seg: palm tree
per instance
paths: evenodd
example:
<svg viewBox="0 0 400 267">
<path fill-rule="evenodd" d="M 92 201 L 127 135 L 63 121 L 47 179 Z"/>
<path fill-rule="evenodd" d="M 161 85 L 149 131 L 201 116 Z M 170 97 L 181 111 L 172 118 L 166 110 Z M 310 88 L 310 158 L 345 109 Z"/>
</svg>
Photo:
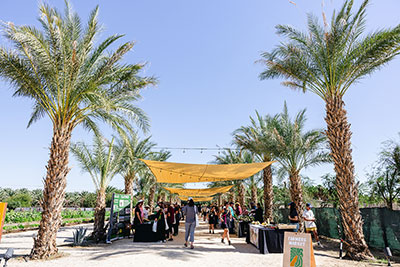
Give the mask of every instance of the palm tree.
<svg viewBox="0 0 400 267">
<path fill-rule="evenodd" d="M 146 167 L 147 168 L 142 168 L 140 169 L 139 178 L 137 181 L 137 183 L 142 185 L 142 190 L 140 191 L 147 191 L 147 187 L 149 192 L 148 197 L 148 203 L 151 209 L 152 210 L 154 206 L 154 202 L 156 193 L 158 188 L 158 185 L 156 179 L 150 170 Z M 163 150 L 161 151 L 152 153 L 148 156 L 150 160 L 160 161 L 164 161 L 168 160 L 171 156 L 171 152 L 169 151 Z M 144 163 L 143 166 L 145 166 Z"/>
<path fill-rule="evenodd" d="M 255 162 L 255 156 L 250 152 L 245 150 L 243 151 L 233 150 L 229 149 L 223 151 L 222 154 L 214 156 L 215 158 L 215 162 L 219 164 L 234 164 L 247 163 L 251 163 Z M 228 181 L 224 182 L 218 182 L 210 183 L 211 187 L 229 185 L 234 183 L 238 198 L 238 201 L 243 208 L 246 203 L 245 198 L 245 194 L 246 190 L 245 185 L 246 180 L 249 180 L 249 178 L 245 180 Z M 235 194 L 229 196 L 232 200 L 234 198 Z"/>
<path fill-rule="evenodd" d="M 250 117 L 251 122 L 251 126 L 243 126 L 234 132 L 234 143 L 241 148 L 248 150 L 259 156 L 262 161 L 266 162 L 274 159 L 273 151 L 274 145 L 271 138 L 272 130 L 276 122 L 277 116 L 272 117 L 268 115 L 264 117 L 260 116 L 258 112 L 256 112 L 256 119 Z M 265 218 L 272 220 L 273 212 L 273 190 L 272 169 L 271 164 L 263 170 L 263 176 L 264 190 L 263 194 L 264 198 L 264 202 Z"/>
<path fill-rule="evenodd" d="M 302 32 L 290 26 L 277 25 L 278 34 L 287 38 L 288 42 L 283 42 L 271 52 L 262 53 L 263 61 L 267 68 L 260 75 L 260 79 L 281 78 L 287 79 L 283 84 L 294 89 L 299 89 L 304 92 L 309 91 L 318 95 L 325 101 L 327 130 L 326 131 L 334 163 L 337 181 L 337 189 L 340 201 L 340 206 L 345 236 L 349 245 L 347 249 L 347 256 L 353 259 L 358 260 L 372 257 L 364 238 L 362 227 L 363 223 L 359 209 L 358 188 L 354 176 L 354 165 L 351 152 L 351 133 L 346 111 L 344 105 L 343 97 L 351 85 L 377 70 L 389 62 L 400 52 L 400 25 L 394 28 L 380 30 L 368 35 L 363 35 L 366 23 L 366 10 L 369 0 L 364 0 L 357 12 L 352 14 L 354 0 L 346 1 L 338 12 L 333 14 L 330 26 L 325 18 L 323 27 L 313 15 L 308 16 L 308 33 Z"/>
<path fill-rule="evenodd" d="M 286 103 L 285 102 L 283 112 L 279 116 L 278 122 L 275 127 L 273 137 L 275 144 L 274 156 L 279 163 L 280 167 L 277 172 L 279 177 L 288 176 L 290 183 L 290 191 L 291 199 L 296 205 L 298 214 L 301 215 L 304 209 L 302 185 L 300 173 L 303 169 L 331 161 L 330 154 L 323 150 L 324 143 L 326 145 L 326 138 L 320 130 L 312 130 L 305 132 L 304 128 L 306 120 L 305 114 L 306 110 L 305 109 L 299 112 L 292 121 L 289 115 Z M 300 222 L 302 222 L 300 215 Z"/>
<path fill-rule="evenodd" d="M 74 155 L 81 166 L 82 170 L 90 174 L 97 192 L 96 207 L 95 207 L 93 236 L 96 241 L 102 240 L 105 236 L 105 230 L 104 226 L 106 202 L 106 191 L 108 186 L 111 181 L 120 170 L 120 163 L 124 155 L 121 151 L 117 151 L 113 145 L 114 137 L 110 143 L 99 135 L 95 135 L 93 142 L 94 147 L 91 149 L 84 143 L 76 143 L 71 146 L 71 150 Z"/>
<path fill-rule="evenodd" d="M 153 153 L 152 149 L 155 145 L 155 143 L 151 142 L 149 137 L 142 140 L 141 141 L 136 134 L 131 136 L 126 140 L 121 139 L 117 142 L 116 149 L 122 152 L 124 155 L 123 159 L 121 163 L 121 173 L 124 178 L 125 186 L 125 194 L 130 194 L 133 198 L 133 183 L 135 179 L 136 175 L 142 168 L 147 168 L 137 159 L 146 159 Z"/>
<path fill-rule="evenodd" d="M 95 46 L 94 43 L 101 29 L 98 20 L 98 8 L 94 9 L 89 17 L 87 25 L 83 27 L 79 17 L 67 4 L 64 15 L 44 3 L 40 8 L 39 20 L 43 30 L 30 26 L 17 26 L 10 22 L 2 25 L 2 30 L 6 39 L 10 41 L 13 49 L 0 48 L 0 76 L 10 83 L 15 90 L 14 96 L 23 96 L 33 100 L 33 110 L 28 126 L 45 116 L 49 118 L 53 127 L 53 136 L 50 148 L 50 158 L 46 167 L 47 173 L 44 180 L 43 211 L 38 233 L 31 254 L 31 258 L 47 258 L 57 253 L 56 236 L 61 223 L 61 211 L 64 199 L 67 173 L 71 170 L 68 166 L 71 135 L 74 129 L 79 125 L 98 133 L 98 122 L 105 122 L 121 133 L 125 131 L 132 132 L 132 122 L 144 129 L 148 129 L 148 120 L 143 111 L 132 104 L 140 97 L 140 89 L 156 81 L 152 78 L 138 76 L 139 71 L 143 68 L 143 64 L 132 64 L 120 63 L 123 56 L 133 48 L 134 42 L 124 43 L 113 52 L 108 51 L 123 35 L 114 35 L 109 37 Z"/>
</svg>

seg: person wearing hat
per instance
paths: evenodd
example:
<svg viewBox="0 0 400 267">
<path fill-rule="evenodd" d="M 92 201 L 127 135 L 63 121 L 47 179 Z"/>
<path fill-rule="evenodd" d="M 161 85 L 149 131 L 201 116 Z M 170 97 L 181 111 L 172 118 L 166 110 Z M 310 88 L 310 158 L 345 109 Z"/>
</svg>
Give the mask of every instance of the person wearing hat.
<svg viewBox="0 0 400 267">
<path fill-rule="evenodd" d="M 320 242 L 317 231 L 317 228 L 315 222 L 315 217 L 313 211 L 311 210 L 312 206 L 310 203 L 307 203 L 306 206 L 306 210 L 304 211 L 302 216 L 305 221 L 305 225 L 306 231 L 307 233 L 311 233 L 313 234 L 315 239 L 320 247 L 323 247 L 321 243 Z"/>
<path fill-rule="evenodd" d="M 299 218 L 298 213 L 296 209 L 296 204 L 294 202 L 290 202 L 288 205 L 289 209 L 289 216 L 288 216 L 290 224 L 292 225 L 296 225 L 295 233 L 296 232 L 297 232 L 299 228 Z"/>
</svg>

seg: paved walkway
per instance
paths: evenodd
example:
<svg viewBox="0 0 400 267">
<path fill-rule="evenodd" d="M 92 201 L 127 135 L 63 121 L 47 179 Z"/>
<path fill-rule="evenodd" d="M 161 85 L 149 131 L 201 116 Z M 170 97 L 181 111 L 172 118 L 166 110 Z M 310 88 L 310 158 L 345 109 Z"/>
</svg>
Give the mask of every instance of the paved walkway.
<svg viewBox="0 0 400 267">
<path fill-rule="evenodd" d="M 208 225 L 202 222 L 196 230 L 195 241 L 195 249 L 183 248 L 184 239 L 183 226 L 179 234 L 173 241 L 165 243 L 133 243 L 131 239 L 118 240 L 109 245 L 105 244 L 89 247 L 77 247 L 61 246 L 59 250 L 66 255 L 62 257 L 48 261 L 33 261 L 25 262 L 22 258 L 9 260 L 9 267 L 27 266 L 40 267 L 55 266 L 59 267 L 64 266 L 72 267 L 77 266 L 91 267 L 110 266 L 116 267 L 131 266 L 139 267 L 144 266 L 148 267 L 157 266 L 166 267 L 170 266 L 201 267 L 227 266 L 276 267 L 282 267 L 282 254 L 273 254 L 265 255 L 259 254 L 255 247 L 245 243 L 245 238 L 232 238 L 232 245 L 222 244 L 220 240 L 221 230 L 217 230 L 215 234 L 209 234 L 207 229 Z M 8 247 L 14 247 L 16 256 L 23 256 L 29 254 L 33 241 L 32 237 L 37 233 L 34 231 L 24 232 L 4 235 L 0 247 L 0 253 L 4 253 Z M 348 267 L 359 266 L 387 266 L 383 264 L 372 264 L 338 260 L 336 251 L 327 249 L 321 250 L 317 248 L 315 252 L 317 265 L 323 267 L 334 267 L 344 266 Z M 80 226 L 61 227 L 57 240 L 58 245 L 67 244 L 71 241 L 73 231 Z M 87 228 L 92 225 L 83 225 Z"/>
</svg>

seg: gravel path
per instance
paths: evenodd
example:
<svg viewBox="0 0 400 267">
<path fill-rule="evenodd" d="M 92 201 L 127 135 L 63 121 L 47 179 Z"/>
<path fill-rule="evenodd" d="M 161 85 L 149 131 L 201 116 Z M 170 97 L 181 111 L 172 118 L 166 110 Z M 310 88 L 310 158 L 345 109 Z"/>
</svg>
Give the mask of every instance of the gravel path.
<svg viewBox="0 0 400 267">
<path fill-rule="evenodd" d="M 170 266 L 201 267 L 227 266 L 276 267 L 282 267 L 282 254 L 271 254 L 265 255 L 259 254 L 255 247 L 246 243 L 244 238 L 232 238 L 232 245 L 222 244 L 220 240 L 221 230 L 217 230 L 215 235 L 209 234 L 206 223 L 202 223 L 196 230 L 195 243 L 195 250 L 183 248 L 183 231 L 181 226 L 179 235 L 173 241 L 166 243 L 133 243 L 131 239 L 125 239 L 114 242 L 110 245 L 105 244 L 89 247 L 76 247 L 62 246 L 58 249 L 66 256 L 47 261 L 23 261 L 22 256 L 29 254 L 33 241 L 32 237 L 36 234 L 36 231 L 29 231 L 4 235 L 0 244 L 0 253 L 4 253 L 8 247 L 14 247 L 16 255 L 21 257 L 9 261 L 9 267 L 20 267 L 31 266 L 35 267 L 66 266 L 70 267 L 77 266 L 91 267 L 108 266 L 118 267 L 129 266 L 139 267 L 144 266 L 159 266 L 166 267 Z M 330 249 L 326 242 L 327 248 L 321 250 L 315 246 L 315 251 L 317 266 L 328 267 L 379 266 L 388 266 L 384 264 L 351 262 L 337 259 L 337 252 Z M 62 227 L 58 233 L 57 244 L 62 245 L 71 242 L 72 233 L 78 226 Z M 82 225 L 87 228 L 92 225 Z M 400 266 L 400 264 L 395 264 L 394 266 Z"/>
</svg>

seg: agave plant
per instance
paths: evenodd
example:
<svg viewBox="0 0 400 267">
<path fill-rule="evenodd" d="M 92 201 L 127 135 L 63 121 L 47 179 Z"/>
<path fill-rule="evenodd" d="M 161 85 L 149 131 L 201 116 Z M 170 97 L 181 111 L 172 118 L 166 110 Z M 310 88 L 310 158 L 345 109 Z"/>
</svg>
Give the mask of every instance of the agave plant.
<svg viewBox="0 0 400 267">
<path fill-rule="evenodd" d="M 73 234 L 73 246 L 81 246 L 85 241 L 85 240 L 87 229 L 82 227 L 77 228 Z"/>
</svg>

